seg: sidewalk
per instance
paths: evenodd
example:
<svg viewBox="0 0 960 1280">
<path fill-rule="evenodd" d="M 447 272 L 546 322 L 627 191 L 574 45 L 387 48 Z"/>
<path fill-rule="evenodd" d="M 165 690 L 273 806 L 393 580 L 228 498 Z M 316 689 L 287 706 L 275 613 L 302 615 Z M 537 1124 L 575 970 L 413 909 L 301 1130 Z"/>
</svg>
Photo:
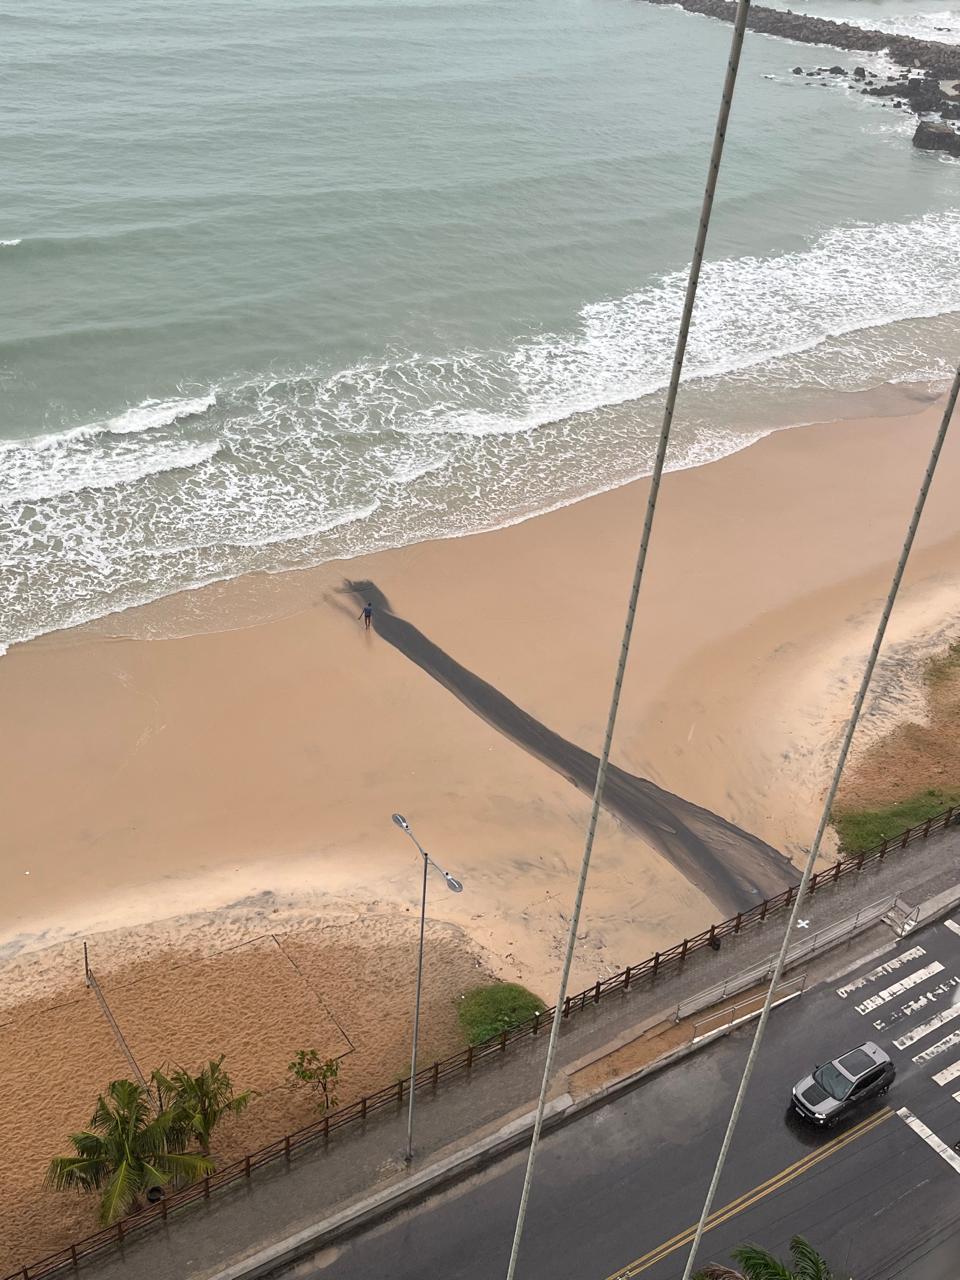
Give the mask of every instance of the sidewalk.
<svg viewBox="0 0 960 1280">
<path fill-rule="evenodd" d="M 455 1079 L 432 1094 L 417 1095 L 416 1158 L 410 1171 L 402 1164 L 406 1113 L 383 1112 L 371 1117 L 362 1131 L 353 1129 L 296 1155 L 288 1165 L 280 1160 L 212 1197 L 176 1213 L 167 1220 L 80 1266 L 92 1280 L 211 1280 L 226 1268 L 380 1190 L 407 1182 L 432 1162 L 449 1157 L 501 1129 L 507 1122 L 532 1110 L 537 1096 L 546 1044 L 546 1037 L 519 1041 L 503 1055 L 478 1066 L 468 1080 Z M 625 995 L 612 996 L 571 1016 L 562 1028 L 553 1093 L 566 1091 L 569 1071 L 612 1051 L 671 1017 L 678 1004 L 765 962 L 779 947 L 787 914 L 782 913 L 746 933 L 725 939 L 720 952 L 698 951 L 681 968 L 644 981 Z M 897 895 L 914 907 L 960 885 L 960 829 L 952 828 L 818 892 L 802 912 L 808 937 L 886 896 Z M 889 926 L 878 924 L 828 952 L 831 965 L 893 945 L 896 939 Z"/>
</svg>

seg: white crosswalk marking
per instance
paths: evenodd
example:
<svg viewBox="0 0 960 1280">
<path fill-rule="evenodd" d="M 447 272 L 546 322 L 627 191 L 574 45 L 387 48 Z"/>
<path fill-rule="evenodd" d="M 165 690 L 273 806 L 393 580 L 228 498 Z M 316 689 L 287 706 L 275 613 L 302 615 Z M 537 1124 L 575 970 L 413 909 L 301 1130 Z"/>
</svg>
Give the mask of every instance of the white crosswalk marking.
<svg viewBox="0 0 960 1280">
<path fill-rule="evenodd" d="M 935 961 L 930 964 L 855 1006 L 858 1013 L 864 1015 L 943 970 L 944 966 L 939 961 Z"/>
<path fill-rule="evenodd" d="M 960 1155 L 953 1151 L 907 1108 L 902 1108 L 897 1111 L 897 1115 L 952 1167 L 960 1173 Z"/>
<path fill-rule="evenodd" d="M 960 1003 L 944 1011 L 893 1041 L 895 1047 L 901 1050 L 906 1048 L 960 1016 Z"/>
<path fill-rule="evenodd" d="M 958 1077 L 960 1077 L 960 1059 L 958 1061 L 931 1077 L 938 1085 L 943 1086 L 950 1083 Z"/>
<path fill-rule="evenodd" d="M 960 934 L 960 924 L 951 919 L 947 919 L 943 922 L 946 927 L 955 933 Z"/>
<path fill-rule="evenodd" d="M 955 1092 L 953 1095 L 954 1100 L 960 1102 L 960 1092 Z"/>
<path fill-rule="evenodd" d="M 912 1061 L 918 1064 L 928 1061 L 952 1048 L 960 1042 L 960 1031 L 956 1031 L 914 1057 Z"/>
<path fill-rule="evenodd" d="M 925 949 L 919 945 L 909 949 L 901 955 L 877 967 L 873 970 L 850 983 L 838 989 L 836 993 L 841 999 L 845 999 L 848 995 L 864 986 L 898 970 L 906 964 L 925 955 Z"/>
</svg>

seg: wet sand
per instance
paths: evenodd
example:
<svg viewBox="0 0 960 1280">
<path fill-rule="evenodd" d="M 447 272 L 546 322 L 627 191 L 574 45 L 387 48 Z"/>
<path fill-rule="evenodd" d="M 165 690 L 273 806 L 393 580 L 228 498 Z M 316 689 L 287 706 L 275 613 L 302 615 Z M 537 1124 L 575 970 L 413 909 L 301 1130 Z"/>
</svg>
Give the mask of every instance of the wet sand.
<svg viewBox="0 0 960 1280">
<path fill-rule="evenodd" d="M 412 850 L 390 823 L 391 811 L 404 809 L 422 840 L 468 884 L 462 897 L 434 894 L 433 912 L 465 928 L 498 972 L 549 983 L 581 843 L 646 487 L 641 482 L 498 532 L 414 547 L 300 573 L 237 580 L 15 648 L 0 663 L 0 716 L 17 730 L 0 743 L 0 775 L 9 854 L 0 935 L 7 954 L 74 934 L 223 904 L 261 890 L 306 889 L 409 907 L 418 894 Z M 699 928 L 749 896 L 774 890 L 814 828 L 819 795 L 938 417 L 938 408 L 892 391 L 903 414 L 777 432 L 735 456 L 666 477 L 614 750 L 616 790 L 601 831 L 578 974 L 586 981 Z M 949 441 L 891 633 L 891 654 L 931 642 L 957 618 L 960 510 L 954 501 L 960 445 Z M 376 610 L 377 629 L 364 634 L 349 582 L 373 581 L 391 604 Z M 394 644 L 402 621 L 420 648 L 414 662 Z M 750 854 L 742 866 L 728 845 L 731 835 Z"/>
</svg>

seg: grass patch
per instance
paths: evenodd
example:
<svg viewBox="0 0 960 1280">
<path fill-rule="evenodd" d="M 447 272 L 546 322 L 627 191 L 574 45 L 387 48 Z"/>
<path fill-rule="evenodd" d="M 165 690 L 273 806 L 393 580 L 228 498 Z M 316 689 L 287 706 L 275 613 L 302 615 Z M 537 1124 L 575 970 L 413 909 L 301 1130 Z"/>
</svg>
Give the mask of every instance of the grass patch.
<svg viewBox="0 0 960 1280">
<path fill-rule="evenodd" d="M 952 643 L 945 652 L 928 659 L 925 670 L 925 677 L 927 684 L 933 687 L 945 683 L 960 671 L 960 640 Z"/>
<path fill-rule="evenodd" d="M 496 983 L 489 986 L 473 988 L 464 995 L 459 1010 L 459 1021 L 469 1044 L 477 1045 L 531 1018 L 546 1007 L 541 999 L 519 984 L 507 983 Z"/>
<path fill-rule="evenodd" d="M 960 804 L 960 792 L 930 789 L 888 807 L 871 810 L 835 810 L 831 820 L 839 836 L 842 850 L 847 853 L 858 853 L 867 850 L 954 805 Z"/>
</svg>

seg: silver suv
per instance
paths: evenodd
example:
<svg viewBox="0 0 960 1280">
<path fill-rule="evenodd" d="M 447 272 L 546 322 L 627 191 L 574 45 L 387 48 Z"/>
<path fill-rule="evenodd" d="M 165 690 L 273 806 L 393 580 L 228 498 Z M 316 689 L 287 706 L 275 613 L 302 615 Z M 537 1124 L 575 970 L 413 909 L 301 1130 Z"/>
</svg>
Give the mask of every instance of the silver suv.
<svg viewBox="0 0 960 1280">
<path fill-rule="evenodd" d="M 896 1076 L 895 1067 L 888 1055 L 873 1042 L 866 1043 L 825 1064 L 817 1066 L 813 1073 L 800 1080 L 793 1088 L 792 1097 L 794 1110 L 806 1120 L 821 1126 L 832 1126 L 843 1116 L 865 1101 L 885 1094 Z"/>
</svg>

